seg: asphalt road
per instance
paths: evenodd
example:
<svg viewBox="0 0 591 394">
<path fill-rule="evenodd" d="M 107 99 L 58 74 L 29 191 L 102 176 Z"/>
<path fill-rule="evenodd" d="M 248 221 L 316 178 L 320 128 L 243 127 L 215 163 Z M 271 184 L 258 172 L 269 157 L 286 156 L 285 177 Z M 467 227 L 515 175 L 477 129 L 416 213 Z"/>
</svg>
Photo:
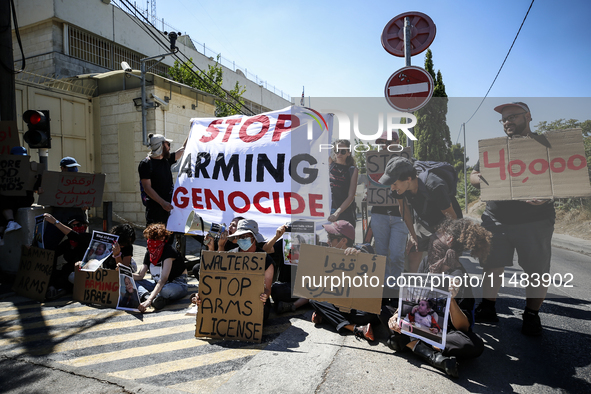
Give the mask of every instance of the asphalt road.
<svg viewBox="0 0 591 394">
<path fill-rule="evenodd" d="M 380 340 L 373 343 L 338 334 L 326 326 L 315 327 L 309 320 L 312 310 L 306 309 L 291 315 L 273 316 L 265 328 L 262 345 L 194 338 L 195 317 L 184 315 L 188 298 L 167 306 L 165 310 L 140 316 L 124 312 L 81 305 L 66 298 L 43 304 L 13 295 L 0 301 L 0 392 L 16 393 L 97 392 L 134 392 L 141 393 L 164 392 L 250 392 L 257 391 L 293 393 L 372 392 L 528 392 L 591 392 L 591 307 L 590 276 L 591 257 L 563 249 L 553 248 L 552 274 L 572 274 L 572 287 L 552 288 L 540 312 L 545 332 L 540 338 L 524 337 L 520 332 L 524 295 L 523 289 L 503 287 L 498 304 L 500 321 L 497 325 L 477 324 L 475 330 L 485 340 L 486 348 L 481 358 L 460 364 L 460 378 L 453 380 L 422 362 L 411 353 L 396 354 L 385 346 L 386 332 L 384 327 L 375 329 Z M 477 265 L 467 257 L 462 260 L 472 275 L 482 274 Z M 508 280 L 518 269 L 505 273 Z M 575 246 L 584 244 L 574 240 Z"/>
</svg>

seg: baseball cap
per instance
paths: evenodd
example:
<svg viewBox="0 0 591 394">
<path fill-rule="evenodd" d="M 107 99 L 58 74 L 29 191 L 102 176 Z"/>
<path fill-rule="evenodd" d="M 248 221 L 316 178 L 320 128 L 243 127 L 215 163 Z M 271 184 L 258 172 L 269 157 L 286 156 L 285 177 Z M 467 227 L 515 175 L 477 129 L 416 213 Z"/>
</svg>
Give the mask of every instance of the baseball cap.
<svg viewBox="0 0 591 394">
<path fill-rule="evenodd" d="M 80 223 L 87 225 L 89 224 L 87 220 L 84 216 L 85 215 L 72 215 L 68 221 L 68 226 L 69 226 L 73 225 L 71 224 L 77 221 Z"/>
<path fill-rule="evenodd" d="M 11 149 L 10 154 L 13 155 L 21 155 L 25 156 L 27 155 L 27 151 L 25 147 L 20 146 L 16 146 L 12 148 Z"/>
<path fill-rule="evenodd" d="M 61 159 L 60 163 L 60 167 L 69 167 L 67 168 L 76 167 L 81 167 L 73 157 L 65 157 Z"/>
<path fill-rule="evenodd" d="M 251 233 L 255 238 L 257 242 L 265 242 L 265 238 L 259 233 L 258 224 L 255 220 L 242 219 L 238 222 L 236 230 L 233 234 L 228 237 L 229 241 L 239 236 L 247 233 Z"/>
<path fill-rule="evenodd" d="M 402 174 L 409 171 L 414 168 L 412 162 L 404 157 L 396 156 L 390 159 L 386 166 L 384 173 L 378 182 L 385 185 L 390 185 L 399 180 Z"/>
<path fill-rule="evenodd" d="M 165 138 L 163 135 L 159 134 L 151 134 L 149 137 L 149 144 L 151 151 L 151 157 L 155 157 L 160 156 L 163 152 L 162 148 L 162 144 L 163 142 L 167 142 L 171 143 L 173 140 Z"/>
<path fill-rule="evenodd" d="M 495 111 L 499 113 L 502 113 L 503 109 L 507 108 L 508 107 L 517 107 L 527 112 L 530 112 L 530 110 L 526 103 L 520 102 L 510 102 L 512 103 L 508 103 L 500 105 L 494 108 L 494 112 Z"/>
<path fill-rule="evenodd" d="M 353 241 L 355 240 L 355 230 L 351 223 L 345 220 L 339 220 L 329 224 L 323 225 L 324 229 L 330 234 L 343 236 Z"/>
<path fill-rule="evenodd" d="M 376 143 L 380 140 L 388 141 L 388 131 L 384 131 L 380 137 L 375 140 Z M 399 136 L 397 132 L 395 131 L 393 131 L 391 132 L 392 136 L 392 140 L 397 139 L 399 139 Z"/>
</svg>

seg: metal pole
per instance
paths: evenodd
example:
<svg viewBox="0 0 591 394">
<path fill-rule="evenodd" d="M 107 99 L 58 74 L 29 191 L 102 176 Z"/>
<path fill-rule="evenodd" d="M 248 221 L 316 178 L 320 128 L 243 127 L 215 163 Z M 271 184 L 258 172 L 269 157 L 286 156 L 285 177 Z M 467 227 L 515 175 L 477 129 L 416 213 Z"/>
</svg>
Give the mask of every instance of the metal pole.
<svg viewBox="0 0 591 394">
<path fill-rule="evenodd" d="M 146 70 L 145 59 L 140 59 L 141 69 L 141 90 L 142 112 L 142 143 L 147 146 L 148 145 L 147 136 L 147 113 L 146 90 L 146 79 L 145 74 L 146 76 Z"/>
<path fill-rule="evenodd" d="M 464 162 L 464 179 L 465 199 L 465 212 L 468 213 L 468 202 L 467 181 L 467 177 L 466 156 L 466 134 L 465 123 L 462 124 L 462 125 L 464 137 L 464 150 L 463 154 Z"/>
<path fill-rule="evenodd" d="M 112 226 L 112 204 L 114 204 L 110 201 L 103 201 L 103 231 L 107 233 Z"/>
<path fill-rule="evenodd" d="M 404 22 L 404 43 L 405 63 L 406 67 L 411 66 L 411 28 L 410 21 L 409 17 L 405 17 Z M 407 145 L 410 149 L 411 157 L 414 156 L 414 141 L 407 137 Z M 414 128 L 411 128 L 409 131 L 412 133 Z"/>
</svg>

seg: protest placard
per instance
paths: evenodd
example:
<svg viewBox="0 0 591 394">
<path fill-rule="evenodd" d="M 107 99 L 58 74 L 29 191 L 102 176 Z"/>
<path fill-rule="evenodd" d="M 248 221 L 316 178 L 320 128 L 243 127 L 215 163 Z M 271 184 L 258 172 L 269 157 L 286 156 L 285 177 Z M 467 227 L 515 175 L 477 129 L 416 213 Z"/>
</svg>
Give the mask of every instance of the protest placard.
<svg viewBox="0 0 591 394">
<path fill-rule="evenodd" d="M 53 269 L 54 251 L 39 248 L 34 246 L 27 247 L 23 244 L 21 252 L 21 258 L 16 278 L 14 283 L 13 290 L 18 294 L 36 300 L 43 302 L 45 298 L 50 279 Z"/>
<path fill-rule="evenodd" d="M 25 196 L 26 194 L 27 186 L 30 186 L 30 156 L 12 155 L 0 155 L 0 194 L 8 196 Z"/>
<path fill-rule="evenodd" d="M 204 251 L 200 268 L 199 295 L 201 301 L 196 318 L 196 329 L 195 336 L 247 341 L 260 343 L 262 338 L 264 306 L 260 299 L 260 294 L 264 292 L 264 281 L 266 253 L 250 253 L 218 252 Z"/>
<path fill-rule="evenodd" d="M 199 210 L 199 216 L 207 223 L 230 223 L 235 216 L 243 216 L 258 223 L 260 233 L 267 238 L 274 236 L 277 228 L 294 218 L 313 221 L 330 216 L 329 151 L 333 115 L 322 114 L 299 107 L 289 107 L 284 109 L 251 116 L 234 116 L 223 118 L 191 118 L 191 129 L 183 156 L 180 161 L 178 177 L 175 184 L 172 201 L 173 209 L 167 223 L 167 229 L 183 233 L 189 216 L 193 210 Z M 202 234 L 198 231 L 193 234 Z"/>
<path fill-rule="evenodd" d="M 119 236 L 113 234 L 101 232 L 94 230 L 90 244 L 84 256 L 80 267 L 82 271 L 86 271 L 95 272 L 112 253 L 113 243 L 118 240 Z"/>
<path fill-rule="evenodd" d="M 133 273 L 130 267 L 128 267 L 122 264 L 118 264 L 119 272 L 119 297 L 116 309 L 139 312 L 138 308 L 140 301 L 135 282 L 133 278 Z"/>
<path fill-rule="evenodd" d="M 386 257 L 364 253 L 360 253 L 356 255 L 345 255 L 342 249 L 303 244 L 300 249 L 300 258 L 293 292 L 294 296 L 330 302 L 344 311 L 354 309 L 380 314 L 384 279 L 386 264 Z"/>
<path fill-rule="evenodd" d="M 545 199 L 579 197 L 591 197 L 591 191 L 581 129 L 570 129 L 562 131 L 551 131 L 539 136 L 520 138 L 515 137 L 511 139 L 504 137 L 479 141 L 480 168 L 481 178 L 481 201 Z"/>
<path fill-rule="evenodd" d="M 12 147 L 21 146 L 18 132 L 17 123 L 16 121 L 0 121 L 0 155 L 9 155 Z"/>
<path fill-rule="evenodd" d="M 410 147 L 402 148 L 401 146 L 397 146 L 397 148 L 401 149 L 400 152 L 391 152 L 387 150 L 375 151 L 367 151 L 365 154 L 368 185 L 367 190 L 367 204 L 373 206 L 385 206 L 398 205 L 398 201 L 390 196 L 390 186 L 381 184 L 380 185 L 379 180 L 385 172 L 386 165 L 392 157 L 401 156 L 410 159 L 411 155 Z"/>
<path fill-rule="evenodd" d="M 297 265 L 299 260 L 300 252 L 300 244 L 316 244 L 315 222 L 311 221 L 295 221 L 290 224 L 289 231 L 286 231 L 283 236 L 283 249 L 284 263 L 287 265 Z"/>
<path fill-rule="evenodd" d="M 44 172 L 41 186 L 44 191 L 39 197 L 39 204 L 60 207 L 97 207 L 102 205 L 103 194 L 105 179 L 105 174 L 93 174 L 70 172 L 54 172 L 49 171 Z"/>
<path fill-rule="evenodd" d="M 98 269 L 94 272 L 81 271 L 76 269 L 73 294 L 74 299 L 82 303 L 97 304 L 115 308 L 118 302 L 119 290 L 119 273 L 115 270 Z"/>
<path fill-rule="evenodd" d="M 45 222 L 43 214 L 35 217 L 35 225 L 33 241 L 33 245 L 43 249 L 44 245 L 43 236 L 45 228 Z"/>
<path fill-rule="evenodd" d="M 406 285 L 400 287 L 398 323 L 401 328 L 401 332 L 414 338 L 420 339 L 432 345 L 442 349 L 445 347 L 451 296 L 448 291 L 444 291 L 446 280 L 438 280 L 442 277 L 425 274 L 403 274 Z M 451 285 L 453 277 L 445 276 Z M 433 277 L 438 278 L 437 284 L 432 281 Z"/>
</svg>

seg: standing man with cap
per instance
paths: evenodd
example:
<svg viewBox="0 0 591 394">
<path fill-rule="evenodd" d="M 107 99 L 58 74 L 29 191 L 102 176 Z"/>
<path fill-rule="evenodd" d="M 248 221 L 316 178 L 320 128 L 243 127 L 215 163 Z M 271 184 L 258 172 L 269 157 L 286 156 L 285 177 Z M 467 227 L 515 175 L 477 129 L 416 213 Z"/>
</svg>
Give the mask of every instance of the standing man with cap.
<svg viewBox="0 0 591 394">
<path fill-rule="evenodd" d="M 405 252 L 405 248 L 408 235 L 408 229 L 401 217 L 399 205 L 388 205 L 386 206 L 372 206 L 371 211 L 371 218 L 370 225 L 375 241 L 376 254 L 386 256 L 387 259 L 385 276 L 399 277 L 404 268 Z M 392 131 L 392 140 L 387 140 L 387 130 L 374 142 L 385 146 L 381 149 L 387 152 L 389 147 L 394 146 L 399 146 L 399 137 L 396 131 Z"/>
<path fill-rule="evenodd" d="M 379 182 L 390 186 L 394 198 L 398 199 L 399 204 L 402 208 L 402 215 L 411 235 L 407 249 L 409 257 L 409 272 L 417 272 L 423 253 L 427 251 L 430 237 L 436 230 L 438 225 L 447 218 L 453 219 L 462 218 L 461 208 L 455 197 L 457 176 L 452 166 L 443 162 L 424 162 L 418 161 L 412 162 L 408 159 L 398 156 L 392 158 L 387 165 L 384 175 L 380 178 Z M 414 227 L 412 223 L 412 218 L 406 200 L 410 203 L 414 211 Z"/>
<path fill-rule="evenodd" d="M 80 167 L 80 163 L 79 165 L 76 160 L 72 157 L 63 157 L 60 162 L 60 166 L 61 172 L 78 172 L 78 167 Z"/>
<path fill-rule="evenodd" d="M 554 205 L 551 200 L 542 200 L 514 201 L 488 201 L 482 217 L 482 225 L 493 234 L 491 251 L 489 256 L 482 265 L 484 270 L 483 295 L 482 301 L 476 309 L 475 317 L 477 322 L 498 322 L 496 311 L 496 301 L 505 266 L 512 266 L 514 253 L 517 249 L 519 264 L 530 278 L 535 274 L 542 275 L 549 272 L 551 259 L 551 241 L 554 229 L 555 215 Z M 501 114 L 500 122 L 509 138 L 530 137 L 535 134 L 530 130 L 531 114 L 528 106 L 522 102 L 513 102 L 495 107 L 495 111 Z M 526 305 L 523 315 L 522 334 L 532 336 L 542 335 L 542 327 L 538 312 L 546 296 L 547 287 L 533 285 L 534 281 L 530 280 L 526 290 Z M 479 189 L 482 180 L 478 161 L 470 177 L 471 184 Z"/>
<path fill-rule="evenodd" d="M 148 138 L 151 151 L 149 155 L 139 163 L 138 169 L 141 185 L 146 195 L 144 206 L 146 206 L 146 224 L 147 226 L 153 223 L 163 223 L 166 225 L 168 218 L 173 207 L 171 203 L 174 184 L 171 170 L 171 166 L 182 157 L 186 143 L 186 139 L 182 147 L 172 154 L 170 151 L 170 143 L 173 141 L 165 138 L 162 134 L 149 134 Z"/>
</svg>

